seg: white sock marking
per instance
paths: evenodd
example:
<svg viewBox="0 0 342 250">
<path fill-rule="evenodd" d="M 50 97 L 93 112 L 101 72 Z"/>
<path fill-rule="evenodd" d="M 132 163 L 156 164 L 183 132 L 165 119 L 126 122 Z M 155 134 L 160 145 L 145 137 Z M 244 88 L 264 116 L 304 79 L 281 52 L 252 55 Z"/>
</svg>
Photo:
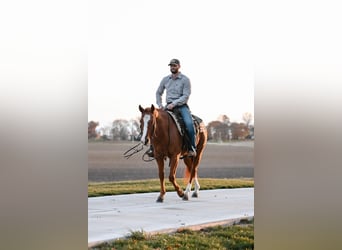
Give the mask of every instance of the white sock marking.
<svg viewBox="0 0 342 250">
<path fill-rule="evenodd" d="M 189 183 L 188 182 L 185 192 L 188 193 L 191 191 L 191 184 Z"/>
<path fill-rule="evenodd" d="M 200 185 L 197 178 L 195 178 L 194 182 L 195 180 L 195 190 L 193 191 L 198 192 L 200 188 Z"/>
</svg>

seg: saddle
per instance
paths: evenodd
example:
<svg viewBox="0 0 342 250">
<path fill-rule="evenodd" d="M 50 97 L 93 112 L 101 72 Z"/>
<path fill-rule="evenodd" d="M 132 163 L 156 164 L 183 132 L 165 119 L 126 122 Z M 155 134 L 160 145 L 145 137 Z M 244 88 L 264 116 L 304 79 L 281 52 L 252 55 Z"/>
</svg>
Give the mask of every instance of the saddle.
<svg viewBox="0 0 342 250">
<path fill-rule="evenodd" d="M 186 149 L 191 149 L 191 143 L 189 137 L 187 132 L 186 134 L 186 129 L 184 121 L 181 114 L 178 109 L 173 109 L 172 111 L 170 110 L 166 110 L 170 116 L 174 121 L 177 127 L 179 132 L 183 139 L 183 148 Z M 195 137 L 197 137 L 200 132 L 203 132 L 204 127 L 203 121 L 202 119 L 195 115 L 191 115 L 192 117 L 195 130 Z"/>
</svg>

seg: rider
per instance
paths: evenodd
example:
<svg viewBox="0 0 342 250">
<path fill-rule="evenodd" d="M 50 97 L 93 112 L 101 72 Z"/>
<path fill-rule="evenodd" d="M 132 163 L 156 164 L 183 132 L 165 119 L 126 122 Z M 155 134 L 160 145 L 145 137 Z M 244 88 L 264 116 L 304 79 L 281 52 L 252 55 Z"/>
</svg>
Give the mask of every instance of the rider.
<svg viewBox="0 0 342 250">
<path fill-rule="evenodd" d="M 165 109 L 172 110 L 177 108 L 180 112 L 184 121 L 188 135 L 190 139 L 191 147 L 188 152 L 187 156 L 191 157 L 195 157 L 197 153 L 196 154 L 195 133 L 194 126 L 191 114 L 189 108 L 187 104 L 189 97 L 191 93 L 191 86 L 189 78 L 183 74 L 179 71 L 180 67 L 180 61 L 177 59 L 172 59 L 168 65 L 170 68 L 171 74 L 167 76 L 162 79 L 158 88 L 156 92 L 156 102 L 159 107 Z M 165 107 L 163 107 L 162 102 L 162 96 L 166 88 L 166 101 L 167 103 Z M 150 157 L 153 157 L 153 149 L 151 144 L 151 146 L 147 153 Z"/>
</svg>

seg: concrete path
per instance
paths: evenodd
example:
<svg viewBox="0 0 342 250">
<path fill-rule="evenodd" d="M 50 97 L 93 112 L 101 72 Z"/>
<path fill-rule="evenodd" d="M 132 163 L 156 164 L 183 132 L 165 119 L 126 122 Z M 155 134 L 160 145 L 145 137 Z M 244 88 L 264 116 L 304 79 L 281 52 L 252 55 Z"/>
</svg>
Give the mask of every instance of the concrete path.
<svg viewBox="0 0 342 250">
<path fill-rule="evenodd" d="M 124 237 L 135 231 L 143 231 L 148 233 L 169 232 L 174 232 L 178 229 L 184 228 L 197 229 L 208 226 L 228 224 L 232 224 L 243 219 L 250 219 L 254 217 L 254 188 L 242 188 L 238 189 L 226 189 L 208 190 L 200 191 L 199 198 L 192 198 L 188 201 L 184 201 L 179 198 L 175 192 L 167 192 L 163 203 L 156 203 L 159 193 L 150 193 L 126 195 L 107 196 L 103 197 L 88 198 L 88 247 L 92 247 L 104 242 L 108 242 L 118 238 Z"/>
</svg>

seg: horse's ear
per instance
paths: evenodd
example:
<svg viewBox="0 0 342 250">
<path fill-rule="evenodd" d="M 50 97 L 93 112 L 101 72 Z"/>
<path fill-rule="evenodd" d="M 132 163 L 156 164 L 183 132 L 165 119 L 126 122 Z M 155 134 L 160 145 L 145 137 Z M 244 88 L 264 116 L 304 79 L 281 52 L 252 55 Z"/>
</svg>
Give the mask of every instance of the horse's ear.
<svg viewBox="0 0 342 250">
<path fill-rule="evenodd" d="M 153 113 L 155 109 L 154 105 L 152 103 L 151 105 L 151 112 Z"/>
<path fill-rule="evenodd" d="M 142 114 L 144 111 L 144 110 L 141 105 L 139 105 L 139 109 Z"/>
</svg>

